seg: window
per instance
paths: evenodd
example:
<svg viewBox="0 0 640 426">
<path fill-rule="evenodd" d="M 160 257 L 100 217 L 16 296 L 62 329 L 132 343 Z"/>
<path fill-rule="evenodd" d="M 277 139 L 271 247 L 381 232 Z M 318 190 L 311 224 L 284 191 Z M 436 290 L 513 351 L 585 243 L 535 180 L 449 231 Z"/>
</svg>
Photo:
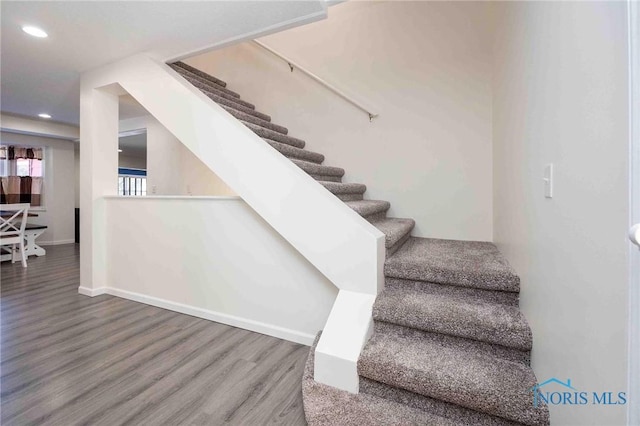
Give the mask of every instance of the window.
<svg viewBox="0 0 640 426">
<path fill-rule="evenodd" d="M 42 195 L 44 171 L 44 163 L 43 148 L 12 146 L 0 145 L 0 203 L 30 203 L 32 207 L 37 207 L 42 206 Z"/>
<path fill-rule="evenodd" d="M 124 196 L 146 196 L 146 170 L 133 169 L 119 168 L 118 187 L 118 194 Z"/>
<path fill-rule="evenodd" d="M 42 165 L 43 161 L 36 159 L 17 159 L 16 164 L 17 176 L 21 176 L 42 177 Z"/>
</svg>

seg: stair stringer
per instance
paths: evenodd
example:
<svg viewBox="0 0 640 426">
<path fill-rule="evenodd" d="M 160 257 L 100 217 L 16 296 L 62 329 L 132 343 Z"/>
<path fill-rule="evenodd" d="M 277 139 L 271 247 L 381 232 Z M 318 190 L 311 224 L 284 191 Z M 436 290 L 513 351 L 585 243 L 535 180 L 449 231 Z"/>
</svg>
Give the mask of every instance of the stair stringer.
<svg viewBox="0 0 640 426">
<path fill-rule="evenodd" d="M 384 282 L 383 268 L 385 253 L 385 235 L 352 210 L 320 184 L 165 64 L 145 55 L 137 55 L 83 74 L 81 82 L 81 110 L 90 113 L 101 109 L 95 107 L 101 98 L 95 95 L 100 89 L 112 91 L 118 85 L 138 102 L 205 164 L 219 176 L 265 220 L 340 290 L 316 350 L 315 376 L 317 381 L 352 392 L 358 392 L 357 359 L 372 330 L 372 305 Z M 83 129 L 87 138 L 96 137 L 96 131 Z M 99 122 L 100 117 L 90 117 L 89 125 Z M 93 141 L 82 140 L 84 145 Z"/>
</svg>

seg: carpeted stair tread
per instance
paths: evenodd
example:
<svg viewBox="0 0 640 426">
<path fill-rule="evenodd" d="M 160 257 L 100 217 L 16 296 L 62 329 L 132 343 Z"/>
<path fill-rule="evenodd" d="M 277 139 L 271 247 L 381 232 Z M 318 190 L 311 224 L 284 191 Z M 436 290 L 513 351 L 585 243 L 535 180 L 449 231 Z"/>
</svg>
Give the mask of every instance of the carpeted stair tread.
<svg viewBox="0 0 640 426">
<path fill-rule="evenodd" d="M 172 64 L 184 69 L 206 79 L 223 87 L 227 87 L 227 83 L 198 69 L 187 64 L 181 61 L 179 61 Z"/>
<path fill-rule="evenodd" d="M 519 278 L 494 244 L 486 242 L 446 240 L 442 239 L 418 238 L 412 237 L 385 263 L 385 275 L 391 277 L 492 290 L 508 291 L 519 292 Z"/>
<path fill-rule="evenodd" d="M 530 366 L 530 351 L 526 351 L 472 339 L 422 330 L 382 321 L 374 320 L 374 331 L 402 334 L 409 337 L 414 340 L 422 340 L 443 346 L 454 347 L 458 350 L 463 351 L 477 355 L 483 355 L 488 357 L 497 358 L 508 361 L 520 363 L 527 366 Z"/>
<path fill-rule="evenodd" d="M 307 161 L 319 164 L 324 161 L 324 156 L 321 154 L 306 150 L 294 147 L 290 145 L 267 139 L 263 139 L 268 143 L 277 150 L 285 156 L 291 159 L 298 159 Z"/>
<path fill-rule="evenodd" d="M 240 95 L 224 86 L 222 86 L 216 83 L 202 77 L 187 70 L 185 70 L 180 67 L 174 67 L 174 69 L 182 75 L 190 79 L 194 79 L 216 90 L 221 91 L 230 95 L 236 98 L 240 98 Z"/>
<path fill-rule="evenodd" d="M 345 202 L 348 206 L 362 216 L 366 218 L 377 215 L 385 213 L 389 210 L 391 204 L 387 201 L 377 200 L 361 200 L 357 201 L 349 201 Z"/>
<path fill-rule="evenodd" d="M 309 174 L 320 176 L 324 175 L 329 176 L 342 177 L 345 173 L 344 169 L 336 167 L 321 165 L 301 160 L 297 160 L 293 159 L 292 162 Z"/>
<path fill-rule="evenodd" d="M 340 183 L 326 182 L 321 184 L 330 191 L 335 194 L 343 194 L 354 193 L 363 194 L 366 190 L 366 186 L 362 184 L 356 183 Z"/>
<path fill-rule="evenodd" d="M 383 383 L 368 379 L 364 377 L 360 377 L 359 386 L 359 391 L 365 394 L 374 396 L 399 403 L 407 406 L 425 411 L 453 421 L 460 425 L 489 426 L 517 426 L 522 424 L 517 422 L 513 422 L 502 418 L 493 416 L 453 404 L 424 396 L 413 392 L 387 385 Z"/>
<path fill-rule="evenodd" d="M 239 98 L 234 97 L 218 90 L 210 86 L 204 86 L 197 82 L 190 81 L 190 83 L 194 85 L 204 93 L 207 94 L 212 94 L 226 99 L 232 103 L 232 104 L 242 106 L 249 109 L 255 110 L 255 105 Z"/>
<path fill-rule="evenodd" d="M 413 219 L 405 218 L 386 218 L 371 223 L 379 230 L 385 234 L 385 244 L 386 248 L 391 248 L 402 240 L 411 233 L 415 225 L 415 221 Z"/>
<path fill-rule="evenodd" d="M 378 328 L 363 350 L 358 363 L 358 371 L 361 376 L 393 386 L 505 419 L 530 425 L 544 425 L 549 423 L 548 410 L 545 405 L 534 406 L 530 389 L 538 382 L 531 368 L 522 363 L 509 361 L 480 352 L 476 352 L 436 339 L 426 339 L 418 336 L 422 335 L 404 327 Z"/>
<path fill-rule="evenodd" d="M 239 120 L 243 122 L 247 122 L 252 124 L 258 126 L 286 135 L 288 133 L 288 129 L 284 127 L 270 122 L 262 119 L 252 114 L 247 113 L 226 105 L 222 104 L 220 106 L 228 112 L 233 116 Z"/>
<path fill-rule="evenodd" d="M 316 382 L 313 377 L 314 365 L 314 355 L 318 337 L 309 352 L 302 379 L 302 391 L 304 410 L 307 423 L 311 426 L 387 426 L 392 425 L 401 426 L 420 426 L 424 425 L 455 426 L 459 423 L 433 413 L 391 400 L 364 393 L 354 394 Z"/>
<path fill-rule="evenodd" d="M 341 183 L 342 181 L 342 177 L 327 175 L 318 175 L 310 173 L 308 173 L 311 177 L 318 181 L 325 182 L 336 182 Z"/>
<path fill-rule="evenodd" d="M 212 93 L 204 92 L 202 93 L 224 108 L 228 111 L 231 109 L 237 111 L 242 112 L 246 114 L 251 115 L 262 120 L 269 122 L 271 121 L 271 117 L 268 115 L 255 110 L 236 103 L 225 98 L 223 98 Z"/>
<path fill-rule="evenodd" d="M 350 183 L 328 182 L 321 181 L 320 183 L 328 190 L 342 200 L 345 201 L 361 200 L 363 198 L 363 194 L 366 190 L 366 186 L 362 184 L 356 183 Z"/>
<path fill-rule="evenodd" d="M 192 72 L 174 64 L 169 64 L 173 69 L 182 75 L 186 77 L 188 76 L 190 79 L 194 79 L 202 83 L 213 87 L 228 94 L 237 98 L 241 98 L 239 94 L 235 92 L 230 90 L 224 86 L 218 84 L 212 81 Z"/>
<path fill-rule="evenodd" d="M 259 126 L 248 122 L 242 121 L 243 124 L 251 129 L 255 133 L 259 136 L 263 138 L 268 139 L 292 146 L 301 149 L 305 147 L 305 142 L 299 139 L 280 133 L 276 131 Z"/>
<path fill-rule="evenodd" d="M 251 123 L 253 125 L 259 126 L 268 130 L 279 133 L 283 135 L 288 135 L 288 130 L 286 127 L 267 121 L 245 114 L 246 119 L 239 119 L 242 121 Z"/>
<path fill-rule="evenodd" d="M 461 426 L 461 423 L 418 409 L 390 400 L 363 393 L 354 394 L 331 387 L 305 378 L 303 382 L 303 392 L 305 403 L 305 415 L 308 426 L 389 426 L 393 425 L 402 426 L 422 426 L 426 425 L 449 426 Z"/>
<path fill-rule="evenodd" d="M 238 105 L 243 106 L 250 109 L 255 109 L 254 105 L 248 102 L 217 89 L 217 88 L 212 85 L 208 85 L 198 80 L 194 79 L 187 75 L 182 75 L 188 82 L 194 86 L 207 95 L 212 94 L 222 98 L 226 99 L 232 103 Z"/>
<path fill-rule="evenodd" d="M 416 280 L 408 280 L 399 278 L 385 277 L 385 288 L 402 288 L 411 289 L 425 293 L 440 296 L 458 297 L 470 301 L 474 301 L 477 303 L 488 303 L 501 304 L 515 307 L 519 307 L 519 294 L 512 292 L 485 290 L 473 288 L 447 285 Z"/>
<path fill-rule="evenodd" d="M 531 350 L 532 338 L 530 329 L 520 310 L 516 307 L 477 301 L 473 298 L 467 299 L 452 296 L 431 294 L 410 288 L 387 288 L 377 297 L 373 310 L 373 319 L 416 329 L 486 342 L 525 351 Z"/>
</svg>

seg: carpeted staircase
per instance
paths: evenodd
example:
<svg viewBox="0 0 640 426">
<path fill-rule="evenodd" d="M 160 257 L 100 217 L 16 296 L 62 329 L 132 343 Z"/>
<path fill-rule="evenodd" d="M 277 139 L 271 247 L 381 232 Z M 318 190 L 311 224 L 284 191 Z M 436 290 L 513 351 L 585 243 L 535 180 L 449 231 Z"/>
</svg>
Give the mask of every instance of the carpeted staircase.
<svg viewBox="0 0 640 426">
<path fill-rule="evenodd" d="M 456 241 L 411 237 L 414 220 L 388 217 L 389 201 L 363 200 L 366 185 L 342 182 L 344 169 L 322 165 L 325 156 L 304 149 L 305 141 L 289 136 L 286 128 L 272 123 L 269 116 L 256 111 L 254 106 L 226 87 L 226 83 L 184 63 L 178 62 L 170 66 L 222 107 L 379 229 L 386 237 L 385 290 L 377 297 L 373 312 L 374 334 L 364 348 L 358 363 L 360 394 L 351 394 L 313 381 L 314 346 L 310 352 L 303 379 L 303 396 L 307 421 L 312 425 L 543 425 L 549 423 L 548 408 L 543 404 L 534 407 L 531 389 L 538 381 L 529 365 L 532 337 L 528 324 L 518 308 L 519 278 L 493 244 L 485 242 Z"/>
</svg>

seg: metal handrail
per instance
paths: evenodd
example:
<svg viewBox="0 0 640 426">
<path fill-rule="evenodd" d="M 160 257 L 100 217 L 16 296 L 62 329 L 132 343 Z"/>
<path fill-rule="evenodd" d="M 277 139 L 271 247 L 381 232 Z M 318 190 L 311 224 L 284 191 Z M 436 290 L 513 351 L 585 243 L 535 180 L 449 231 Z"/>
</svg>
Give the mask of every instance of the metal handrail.
<svg viewBox="0 0 640 426">
<path fill-rule="evenodd" d="M 289 66 L 291 73 L 296 69 L 300 70 L 311 78 L 327 88 L 361 110 L 368 114 L 370 122 L 380 114 L 373 112 L 363 105 L 349 96 L 339 89 L 308 70 L 262 43 L 256 40 L 253 40 L 254 43 L 264 49 L 286 62 Z"/>
</svg>

